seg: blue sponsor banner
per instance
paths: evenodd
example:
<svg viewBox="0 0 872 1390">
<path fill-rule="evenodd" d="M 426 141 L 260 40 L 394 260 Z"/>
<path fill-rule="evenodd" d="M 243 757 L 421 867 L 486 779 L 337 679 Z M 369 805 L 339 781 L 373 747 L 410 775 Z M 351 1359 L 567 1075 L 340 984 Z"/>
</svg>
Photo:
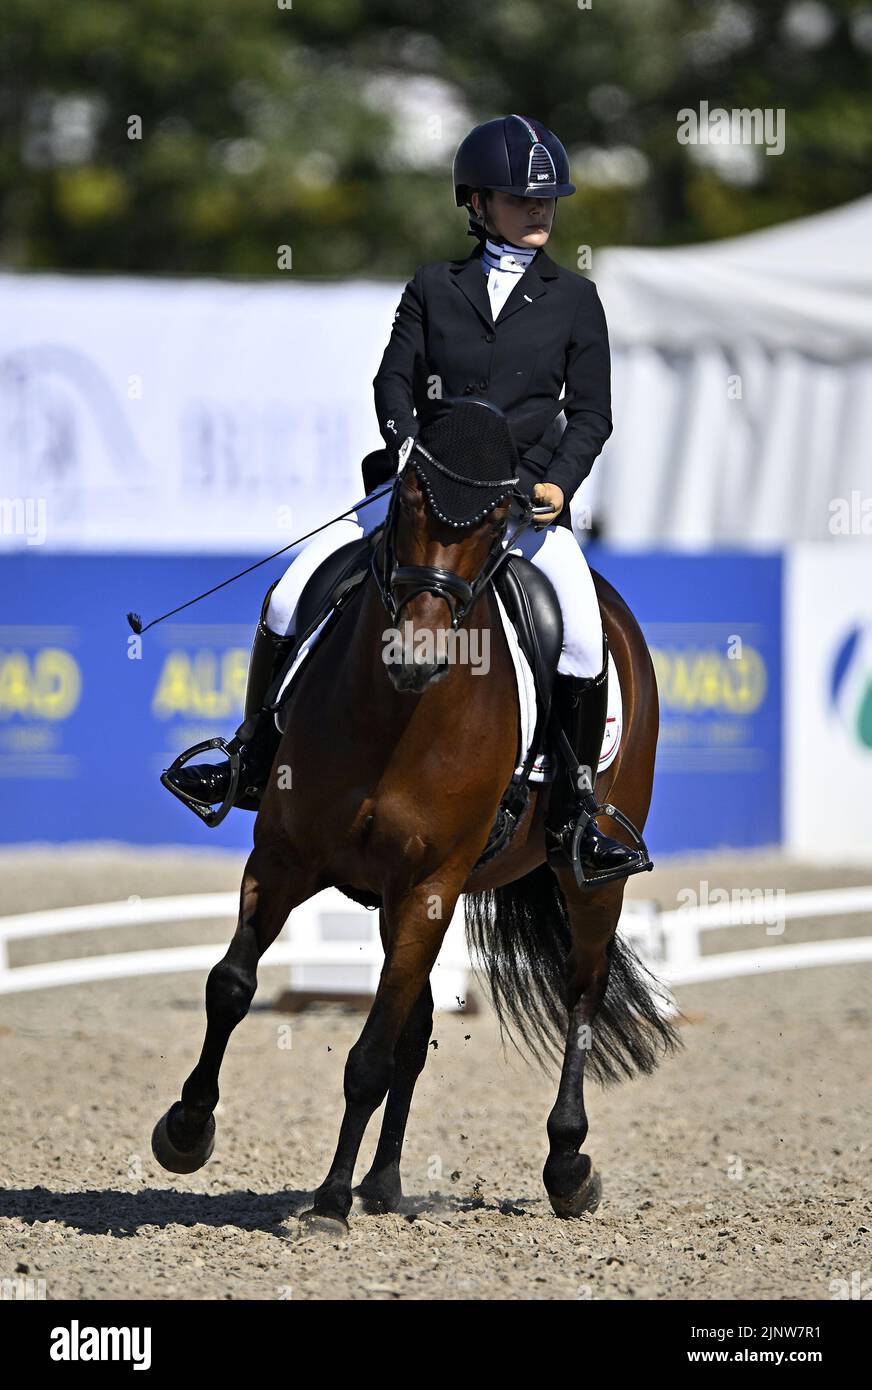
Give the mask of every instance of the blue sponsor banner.
<svg viewBox="0 0 872 1390">
<path fill-rule="evenodd" d="M 587 559 L 620 591 L 639 621 L 654 658 L 660 701 L 660 728 L 653 800 L 646 833 L 653 851 L 661 853 L 781 844 L 782 833 L 782 556 L 724 552 L 696 554 L 614 552 L 591 546 Z"/>
<path fill-rule="evenodd" d="M 140 844 L 175 843 L 243 848 L 251 845 L 252 815 L 238 810 L 211 831 L 159 784 L 159 773 L 183 748 L 218 733 L 230 737 L 241 720 L 250 645 L 264 593 L 285 566 L 277 560 L 135 639 L 124 616 L 129 609 L 140 612 L 145 622 L 175 607 L 251 564 L 251 556 L 23 555 L 0 558 L 3 600 L 0 624 L 0 785 L 5 793 L 0 832 L 3 841 L 116 839 Z"/>
<path fill-rule="evenodd" d="M 159 773 L 183 748 L 218 733 L 230 737 L 241 718 L 250 643 L 264 593 L 288 561 L 275 561 L 134 640 L 124 615 L 132 608 L 148 621 L 250 564 L 246 556 L 45 555 L 28 552 L 0 558 L 3 604 L 0 616 L 0 841 L 115 839 L 140 844 L 172 843 L 248 848 L 254 817 L 234 810 L 219 828 L 210 831 L 159 785 Z M 637 615 L 654 654 L 661 697 L 661 737 L 649 834 L 652 848 L 661 852 L 779 843 L 781 836 L 781 558 L 722 554 L 699 556 L 617 554 L 599 550 L 589 558 L 621 592 Z"/>
</svg>

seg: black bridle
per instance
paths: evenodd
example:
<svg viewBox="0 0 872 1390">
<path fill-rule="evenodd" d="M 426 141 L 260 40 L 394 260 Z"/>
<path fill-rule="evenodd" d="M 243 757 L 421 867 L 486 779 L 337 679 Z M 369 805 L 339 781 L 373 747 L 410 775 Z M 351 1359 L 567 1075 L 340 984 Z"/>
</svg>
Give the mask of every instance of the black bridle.
<svg viewBox="0 0 872 1390">
<path fill-rule="evenodd" d="M 481 593 L 505 559 L 518 536 L 539 517 L 552 511 L 548 505 L 535 507 L 529 497 L 518 489 L 519 477 L 486 481 L 468 478 L 453 472 L 415 439 L 402 471 L 395 478 L 383 531 L 380 563 L 378 558 L 379 546 L 373 548 L 372 568 L 383 603 L 395 626 L 404 606 L 420 593 L 428 592 L 445 601 L 451 613 L 451 628 L 456 631 Z M 507 544 L 502 546 L 509 515 L 496 536 L 483 567 L 476 579 L 471 583 L 452 571 L 438 566 L 416 565 L 399 565 L 394 552 L 394 532 L 398 491 L 416 449 L 442 474 L 465 485 L 493 490 L 504 487 L 521 508 L 523 514 Z M 398 599 L 395 590 L 400 587 L 407 591 Z"/>
</svg>

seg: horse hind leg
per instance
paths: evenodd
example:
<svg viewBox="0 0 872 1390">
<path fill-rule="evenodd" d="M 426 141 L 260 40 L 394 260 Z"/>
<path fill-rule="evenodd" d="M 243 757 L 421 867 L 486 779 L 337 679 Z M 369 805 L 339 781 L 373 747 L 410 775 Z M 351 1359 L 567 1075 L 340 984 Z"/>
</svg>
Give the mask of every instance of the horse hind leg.
<svg viewBox="0 0 872 1390">
<path fill-rule="evenodd" d="M 248 1013 L 256 989 L 258 960 L 277 937 L 292 909 L 312 895 L 308 883 L 293 871 L 293 862 L 287 848 L 264 842 L 252 850 L 242 880 L 238 924 L 225 956 L 211 969 L 206 986 L 207 1027 L 199 1061 L 182 1088 L 181 1097 L 158 1122 L 151 1137 L 154 1156 L 167 1171 L 190 1174 L 204 1165 L 213 1152 L 215 1128 L 214 1112 L 219 1099 L 218 1076 L 230 1034 Z"/>
<path fill-rule="evenodd" d="M 542 1175 L 553 1210 L 559 1217 L 576 1217 L 596 1209 L 601 1196 L 601 1181 L 588 1155 L 580 1152 L 589 1132 L 584 1103 L 585 1068 L 593 1062 L 598 1079 L 607 1082 L 654 1070 L 661 1054 L 677 1045 L 677 1034 L 663 1011 L 663 999 L 653 980 L 637 962 L 633 953 L 616 935 L 624 891 L 624 881 L 612 883 L 595 892 L 579 890 L 569 869 L 558 875 L 571 926 L 571 947 L 567 962 L 568 1027 L 558 1094 L 548 1120 L 549 1152 Z"/>
<path fill-rule="evenodd" d="M 547 1123 L 549 1151 L 542 1176 L 552 1208 L 559 1217 L 575 1217 L 596 1209 L 601 1195 L 601 1181 L 588 1155 L 579 1153 L 589 1131 L 584 1102 L 584 1071 L 591 1047 L 593 1022 L 606 991 L 610 965 L 608 947 L 615 934 L 622 894 L 622 884 L 617 893 L 606 889 L 583 900 L 569 874 L 560 876 L 570 920 L 572 944 L 567 962 L 567 988 L 568 1020 L 565 1047 L 557 1097 Z"/>
</svg>

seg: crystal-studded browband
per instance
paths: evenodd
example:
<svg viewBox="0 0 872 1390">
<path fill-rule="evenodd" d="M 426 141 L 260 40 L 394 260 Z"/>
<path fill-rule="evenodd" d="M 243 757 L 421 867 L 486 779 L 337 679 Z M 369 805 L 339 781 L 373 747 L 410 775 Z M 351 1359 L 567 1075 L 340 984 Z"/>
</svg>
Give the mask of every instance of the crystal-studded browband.
<svg viewBox="0 0 872 1390">
<path fill-rule="evenodd" d="M 416 449 L 443 475 L 461 484 L 498 491 L 499 495 L 489 499 L 487 506 L 477 513 L 461 521 L 446 516 L 438 506 L 429 480 L 424 472 L 418 474 L 434 514 L 446 524 L 458 529 L 468 527 L 481 520 L 501 502 L 507 494 L 515 489 L 520 480 L 519 476 L 505 479 L 488 480 L 470 479 L 454 472 L 441 462 L 424 446 L 415 439 L 406 459 L 406 467 L 410 463 L 412 454 Z"/>
<path fill-rule="evenodd" d="M 437 459 L 428 449 L 415 439 L 408 458 L 416 449 L 444 475 L 465 485 L 477 487 L 497 488 L 503 486 L 511 486 L 516 484 L 520 481 L 519 476 L 506 479 L 485 480 L 468 478 L 451 470 Z"/>
</svg>

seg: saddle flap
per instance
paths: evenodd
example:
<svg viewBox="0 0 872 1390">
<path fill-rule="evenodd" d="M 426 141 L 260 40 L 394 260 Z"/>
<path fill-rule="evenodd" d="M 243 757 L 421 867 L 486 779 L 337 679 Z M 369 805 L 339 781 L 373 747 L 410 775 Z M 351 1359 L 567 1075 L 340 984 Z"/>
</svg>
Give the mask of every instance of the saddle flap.
<svg viewBox="0 0 872 1390">
<path fill-rule="evenodd" d="M 362 537 L 343 545 L 324 559 L 305 584 L 296 607 L 295 640 L 283 664 L 266 693 L 265 704 L 274 707 L 290 670 L 295 662 L 304 643 L 329 615 L 334 614 L 341 603 L 351 590 L 359 586 L 370 571 L 370 546 L 375 534 L 369 537 Z M 284 689 L 283 698 L 287 698 L 288 690 Z"/>
<path fill-rule="evenodd" d="M 563 645 L 563 620 L 557 595 L 548 577 L 522 556 L 510 555 L 494 577 L 497 590 L 518 636 L 521 648 L 533 671 L 538 699 L 543 705 L 547 703 Z"/>
<path fill-rule="evenodd" d="M 326 557 L 310 577 L 303 589 L 297 604 L 295 631 L 301 635 L 317 624 L 336 603 L 344 590 L 357 573 L 367 573 L 370 562 L 370 538 L 362 537 L 344 544 Z"/>
</svg>

